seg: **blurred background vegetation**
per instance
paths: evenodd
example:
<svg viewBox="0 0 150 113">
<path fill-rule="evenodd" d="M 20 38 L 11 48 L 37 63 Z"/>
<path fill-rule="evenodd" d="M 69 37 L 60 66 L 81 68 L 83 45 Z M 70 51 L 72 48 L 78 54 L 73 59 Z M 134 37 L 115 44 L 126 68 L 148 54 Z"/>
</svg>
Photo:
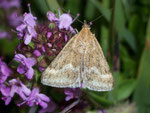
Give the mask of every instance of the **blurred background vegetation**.
<svg viewBox="0 0 150 113">
<path fill-rule="evenodd" d="M 58 13 L 58 8 L 60 8 L 62 12 L 66 12 L 70 11 L 70 13 L 74 18 L 78 12 L 80 15 L 78 19 L 82 21 L 86 20 L 88 24 L 91 20 L 94 20 L 91 30 L 95 35 L 101 45 L 105 55 L 109 63 L 114 79 L 114 89 L 109 92 L 99 92 L 87 91 L 88 95 L 91 97 L 95 104 L 93 104 L 93 110 L 89 111 L 89 113 L 96 113 L 95 109 L 97 104 L 101 105 L 105 110 L 106 108 L 106 113 L 150 113 L 150 1 L 148 0 L 29 0 L 31 1 L 22 0 L 22 13 L 28 11 L 27 3 L 30 2 L 31 4 L 32 13 L 42 22 L 46 19 L 46 12 L 49 10 Z M 13 57 L 15 48 L 18 42 L 15 35 L 12 40 L 4 39 L 0 39 L 0 56 L 4 56 L 8 63 Z M 82 27 L 82 24 L 77 20 L 71 25 L 79 31 Z M 102 17 L 96 20 L 95 19 L 100 16 Z"/>
</svg>

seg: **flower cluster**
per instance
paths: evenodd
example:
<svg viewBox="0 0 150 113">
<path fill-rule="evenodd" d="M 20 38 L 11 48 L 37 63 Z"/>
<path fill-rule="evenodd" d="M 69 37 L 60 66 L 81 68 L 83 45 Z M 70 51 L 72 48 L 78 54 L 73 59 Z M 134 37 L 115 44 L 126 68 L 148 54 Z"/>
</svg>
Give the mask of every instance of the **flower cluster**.
<svg viewBox="0 0 150 113">
<path fill-rule="evenodd" d="M 34 104 L 39 105 L 44 109 L 47 108 L 48 104 L 46 103 L 50 102 L 50 99 L 44 94 L 40 94 L 39 92 L 39 88 L 34 88 L 32 91 L 28 90 L 29 93 L 26 98 L 25 96 L 21 99 L 25 100 L 20 104 L 17 105 L 19 106 L 25 103 L 29 106 L 30 106 L 30 107 L 34 105 Z"/>
<path fill-rule="evenodd" d="M 18 38 L 20 41 L 15 52 L 14 58 L 13 61 L 16 65 L 11 67 L 11 70 L 7 65 L 7 64 L 0 59 L 0 91 L 2 95 L 2 100 L 4 100 L 6 106 L 7 105 L 11 102 L 11 101 L 14 96 L 17 95 L 20 97 L 22 102 L 17 102 L 18 107 L 24 104 L 25 104 L 31 107 L 31 106 L 38 105 L 42 107 L 43 108 L 39 111 L 40 113 L 47 112 L 53 112 L 56 107 L 56 104 L 48 97 L 44 94 L 40 93 L 40 87 L 43 87 L 39 84 L 37 84 L 38 80 L 38 76 L 39 77 L 37 73 L 39 73 L 44 70 L 47 66 L 61 50 L 69 40 L 74 34 L 75 32 L 71 25 L 79 15 L 73 20 L 71 16 L 67 13 L 62 14 L 58 16 L 55 14 L 51 12 L 47 12 L 47 17 L 48 19 L 46 23 L 40 23 L 40 24 L 36 21 L 38 21 L 36 17 L 32 15 L 31 11 L 31 9 L 29 13 L 25 13 L 21 18 L 16 18 L 17 21 L 17 19 L 22 20 L 19 24 L 14 22 L 15 23 L 10 23 L 11 25 L 16 27 L 16 31 Z M 66 100 L 67 101 L 74 98 L 75 99 L 79 98 L 81 95 L 81 90 L 77 88 L 78 89 L 65 89 L 65 94 L 67 95 Z M 8 0 L 2 0 L 2 5 L 1 3 L 0 8 L 4 8 L 6 3 L 8 2 L 12 2 L 12 4 L 5 9 L 10 9 L 12 5 L 12 7 L 21 7 L 14 2 Z M 4 33 L 0 33 L 1 36 L 5 37 L 8 34 L 3 32 Z M 15 14 L 13 12 L 9 17 L 15 18 Z M 32 82 L 28 82 L 29 79 Z"/>
<path fill-rule="evenodd" d="M 67 42 L 72 36 L 75 33 L 71 25 L 77 17 L 73 20 L 72 21 L 72 17 L 69 14 L 65 13 L 61 15 L 58 17 L 53 13 L 49 11 L 47 14 L 48 22 L 45 23 L 47 24 L 37 24 L 37 21 L 36 23 L 37 18 L 33 16 L 31 12 L 29 13 L 25 13 L 24 16 L 23 23 L 16 28 L 18 37 L 21 41 L 23 38 L 23 42 L 22 42 L 18 45 L 18 49 L 16 51 L 28 57 L 29 56 L 35 58 L 37 61 L 38 69 L 42 72 L 45 68 L 62 49 Z"/>
<path fill-rule="evenodd" d="M 3 96 L 2 99 L 3 100 L 5 101 L 5 105 L 8 105 L 10 102 L 12 98 L 15 94 L 15 93 L 19 95 L 22 99 L 24 101 L 20 104 L 18 104 L 18 106 L 23 105 L 21 104 L 25 103 L 30 106 L 33 106 L 34 104 L 38 105 L 39 104 L 42 108 L 46 108 L 47 107 L 47 103 L 51 101 L 50 100 L 46 95 L 42 94 L 39 93 L 39 89 L 38 88 L 34 88 L 32 91 L 24 85 L 21 81 L 16 79 L 12 79 L 11 81 L 10 79 L 7 85 L 7 86 L 3 84 L 1 84 L 0 90 Z"/>
</svg>

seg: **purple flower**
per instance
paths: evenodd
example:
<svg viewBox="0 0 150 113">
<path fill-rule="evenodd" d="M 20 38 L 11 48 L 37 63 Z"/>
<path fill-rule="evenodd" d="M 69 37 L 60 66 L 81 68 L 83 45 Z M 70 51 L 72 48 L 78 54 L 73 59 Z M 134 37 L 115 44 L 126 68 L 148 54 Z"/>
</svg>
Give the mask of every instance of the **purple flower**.
<svg viewBox="0 0 150 113">
<path fill-rule="evenodd" d="M 29 89 L 20 81 L 16 79 L 13 79 L 8 82 L 8 87 L 7 87 L 3 84 L 1 84 L 0 89 L 0 90 L 2 94 L 2 100 L 6 101 L 5 102 L 5 105 L 8 105 L 10 102 L 12 98 L 15 94 L 16 92 L 22 99 L 26 99 L 27 97 L 25 96 L 27 96 L 31 93 L 30 89 Z"/>
<path fill-rule="evenodd" d="M 23 23 L 16 28 L 17 32 L 18 30 L 18 36 L 20 40 L 23 36 L 24 38 L 24 43 L 27 45 L 30 43 L 33 37 L 36 38 L 37 36 L 37 34 L 34 28 L 36 26 L 36 22 L 34 21 L 38 18 L 34 17 L 31 13 L 25 13 L 24 16 Z"/>
<path fill-rule="evenodd" d="M 0 58 L 0 84 L 5 82 L 8 77 L 10 76 L 11 72 L 11 71 L 8 67 L 5 62 L 3 62 Z"/>
<path fill-rule="evenodd" d="M 40 58 L 41 54 L 39 50 L 34 50 L 33 54 L 34 53 L 38 58 L 39 56 Z"/>
<path fill-rule="evenodd" d="M 69 29 L 71 24 L 72 24 L 73 20 L 72 22 L 72 17 L 68 14 L 65 13 L 63 14 L 59 17 L 59 29 L 61 29 L 65 28 L 67 31 Z"/>
<path fill-rule="evenodd" d="M 55 21 L 59 20 L 58 19 L 55 14 L 49 11 L 47 13 L 47 17 L 51 22 Z"/>
<path fill-rule="evenodd" d="M 13 94 L 9 92 L 11 91 L 10 88 L 6 87 L 4 84 L 0 84 L 0 90 L 2 94 L 3 95 L 1 99 L 5 101 L 5 105 L 8 105 L 10 103 L 11 99 L 13 96 Z"/>
<path fill-rule="evenodd" d="M 57 18 L 55 14 L 51 12 L 49 12 L 47 13 L 47 17 L 51 22 L 55 22 L 56 25 L 58 25 L 59 29 L 64 29 L 72 31 L 74 34 L 74 30 L 71 26 L 72 23 L 76 20 L 79 15 L 79 13 L 77 16 L 73 21 L 72 18 L 68 13 L 65 13 L 59 16 L 61 17 Z"/>
<path fill-rule="evenodd" d="M 48 40 L 51 36 L 53 34 L 51 33 L 53 32 L 48 32 L 47 35 Z"/>
<path fill-rule="evenodd" d="M 32 67 L 33 66 L 37 63 L 36 62 L 35 58 L 26 58 L 24 55 L 20 54 L 16 54 L 14 59 L 17 61 L 21 63 L 17 69 L 17 72 L 21 74 L 25 74 L 29 80 L 30 79 L 31 79 L 34 73 L 34 71 Z"/>
<path fill-rule="evenodd" d="M 32 27 L 35 27 L 36 25 L 35 19 L 36 20 L 38 19 L 35 17 L 30 13 L 25 13 L 24 16 L 24 22 L 28 27 L 28 25 Z"/>
<path fill-rule="evenodd" d="M 66 34 L 65 36 L 65 42 L 69 41 L 68 40 L 68 38 Z"/>
<path fill-rule="evenodd" d="M 9 9 L 14 7 L 19 8 L 20 6 L 20 0 L 0 0 L 0 8 Z"/>
<path fill-rule="evenodd" d="M 65 89 L 64 92 L 67 96 L 65 99 L 66 101 L 70 101 L 68 100 L 75 98 L 79 98 L 81 96 L 82 92 L 81 92 L 80 88 L 71 88 L 73 89 L 69 88 L 67 89 Z"/>
<path fill-rule="evenodd" d="M 8 38 L 12 37 L 11 36 L 8 32 L 4 31 L 0 31 L 0 39 Z"/>
<path fill-rule="evenodd" d="M 41 71 L 41 72 L 45 70 L 45 68 L 43 67 L 39 67 L 39 71 Z"/>
<path fill-rule="evenodd" d="M 55 111 L 54 110 L 56 109 L 56 104 L 52 101 L 51 100 L 48 104 L 48 107 L 44 109 L 39 110 L 39 112 L 37 113 L 48 113 L 46 112 L 50 113 Z"/>
<path fill-rule="evenodd" d="M 9 16 L 8 14 L 8 18 L 7 16 L 9 24 L 14 27 L 19 26 L 23 19 L 23 17 L 21 16 L 17 16 L 17 12 L 12 12 Z"/>
<path fill-rule="evenodd" d="M 24 102 L 23 103 L 26 103 L 29 107 L 30 105 L 30 107 L 34 105 L 34 104 L 39 105 L 44 109 L 48 106 L 48 102 L 50 102 L 50 99 L 44 94 L 39 93 L 39 88 L 34 88 L 28 97 L 29 98 L 24 99 Z M 19 106 L 23 104 L 21 103 L 22 104 L 18 104 Z"/>
<path fill-rule="evenodd" d="M 42 51 L 42 52 L 46 52 L 45 47 L 43 46 L 41 47 Z"/>
</svg>

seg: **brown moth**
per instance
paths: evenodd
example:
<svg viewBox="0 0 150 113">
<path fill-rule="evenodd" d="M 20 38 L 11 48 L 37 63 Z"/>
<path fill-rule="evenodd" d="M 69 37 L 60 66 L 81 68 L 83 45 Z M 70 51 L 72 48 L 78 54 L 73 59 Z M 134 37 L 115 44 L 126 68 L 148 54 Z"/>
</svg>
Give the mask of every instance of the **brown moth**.
<svg viewBox="0 0 150 113">
<path fill-rule="evenodd" d="M 42 84 L 55 87 L 64 88 L 68 87 L 71 88 L 79 87 L 86 88 L 97 91 L 107 91 L 112 90 L 113 86 L 113 78 L 111 72 L 110 72 L 108 64 L 105 58 L 101 48 L 97 40 L 90 30 L 89 26 L 85 24 L 84 25 L 82 29 L 82 30 L 71 39 L 70 40 L 58 55 L 47 68 L 43 73 L 41 79 Z"/>
</svg>

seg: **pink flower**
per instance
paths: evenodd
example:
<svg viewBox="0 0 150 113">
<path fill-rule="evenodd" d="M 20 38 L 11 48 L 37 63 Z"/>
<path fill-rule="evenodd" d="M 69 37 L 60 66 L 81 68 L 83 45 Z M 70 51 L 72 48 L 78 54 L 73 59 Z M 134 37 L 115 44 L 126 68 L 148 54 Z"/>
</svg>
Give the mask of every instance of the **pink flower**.
<svg viewBox="0 0 150 113">
<path fill-rule="evenodd" d="M 0 8 L 9 9 L 14 7 L 19 8 L 21 6 L 20 1 L 21 0 L 0 0 Z"/>
<path fill-rule="evenodd" d="M 52 101 L 51 100 L 48 104 L 48 107 L 44 109 L 39 110 L 39 112 L 37 113 L 53 113 L 56 108 L 56 104 Z"/>
<path fill-rule="evenodd" d="M 55 21 L 59 20 L 58 19 L 55 14 L 49 11 L 47 13 L 47 17 L 51 22 Z"/>
<path fill-rule="evenodd" d="M 48 102 L 50 102 L 49 96 L 48 98 L 45 94 L 43 94 L 39 93 L 39 88 L 34 88 L 30 94 L 26 99 L 23 100 L 25 101 L 20 104 L 18 104 L 18 106 L 23 105 L 21 104 L 25 103 L 29 106 L 31 107 L 32 106 L 36 104 L 36 105 L 40 105 L 43 109 L 47 108 L 48 104 Z"/>
<path fill-rule="evenodd" d="M 0 39 L 9 38 L 12 36 L 7 32 L 5 31 L 1 31 L 0 29 Z"/>
<path fill-rule="evenodd" d="M 65 13 L 63 14 L 59 17 L 59 29 L 61 29 L 65 28 L 67 31 L 69 29 L 72 23 L 72 17 L 68 14 Z"/>
<path fill-rule="evenodd" d="M 30 43 L 33 37 L 36 38 L 37 36 L 37 34 L 34 28 L 36 26 L 36 22 L 34 21 L 38 18 L 34 17 L 31 13 L 25 13 L 24 16 L 23 23 L 16 28 L 17 32 L 18 30 L 18 36 L 20 40 L 23 36 L 24 38 L 24 43 L 27 45 Z"/>
<path fill-rule="evenodd" d="M 79 15 L 79 13 L 77 16 L 73 21 L 72 18 L 68 13 L 65 13 L 59 16 L 61 17 L 57 18 L 55 14 L 51 12 L 49 12 L 47 13 L 47 17 L 51 22 L 55 22 L 56 25 L 58 25 L 59 29 L 64 29 L 69 30 L 73 32 L 74 32 L 74 30 L 71 26 L 72 23 L 76 20 Z"/>
<path fill-rule="evenodd" d="M 9 15 L 7 16 L 9 24 L 14 27 L 15 27 L 21 24 L 22 20 L 23 20 L 23 16 L 18 16 L 16 11 L 13 12 Z"/>
<path fill-rule="evenodd" d="M 74 98 L 79 98 L 80 97 L 82 93 L 80 89 L 81 88 L 71 88 L 73 89 L 69 88 L 67 89 L 65 89 L 64 92 L 67 96 L 66 96 L 65 100 L 68 101 Z"/>
<path fill-rule="evenodd" d="M 35 56 L 40 57 L 41 56 L 41 52 L 38 50 L 34 50 L 34 52 L 33 52 Z"/>
<path fill-rule="evenodd" d="M 0 84 L 5 82 L 8 77 L 10 76 L 11 72 L 11 71 L 8 67 L 5 62 L 3 62 L 0 58 Z"/>
<path fill-rule="evenodd" d="M 29 80 L 30 79 L 31 79 L 34 73 L 34 71 L 32 67 L 33 66 L 36 64 L 36 60 L 33 58 L 26 58 L 24 55 L 20 54 L 16 54 L 14 59 L 19 62 L 21 63 L 17 69 L 17 72 L 21 74 L 25 74 Z"/>
<path fill-rule="evenodd" d="M 27 97 L 25 96 L 27 96 L 31 93 L 30 89 L 29 89 L 20 81 L 16 79 L 13 79 L 8 82 L 8 87 L 3 84 L 0 85 L 0 90 L 2 94 L 2 100 L 6 101 L 5 102 L 5 105 L 8 105 L 10 102 L 12 98 L 15 94 L 16 92 L 22 99 L 26 99 Z"/>
</svg>

